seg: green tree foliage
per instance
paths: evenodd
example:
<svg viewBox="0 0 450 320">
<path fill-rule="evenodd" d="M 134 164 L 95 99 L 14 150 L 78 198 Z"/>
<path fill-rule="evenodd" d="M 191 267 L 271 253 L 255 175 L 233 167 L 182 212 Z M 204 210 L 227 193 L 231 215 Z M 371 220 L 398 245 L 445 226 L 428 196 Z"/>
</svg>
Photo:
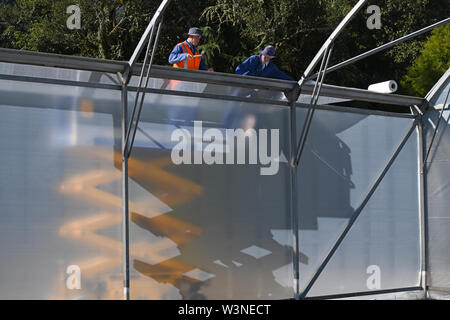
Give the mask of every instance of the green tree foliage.
<svg viewBox="0 0 450 320">
<path fill-rule="evenodd" d="M 214 66 L 220 71 L 233 72 L 238 63 L 250 55 L 256 53 L 258 48 L 271 44 L 277 47 L 277 56 L 276 63 L 293 77 L 298 79 L 325 40 L 356 3 L 356 0 L 319 0 L 315 1 L 299 0 L 217 0 L 214 5 L 205 9 L 203 16 L 213 35 L 212 40 L 217 42 L 217 46 L 211 46 Z M 371 0 L 355 17 L 347 26 L 339 37 L 335 44 L 330 64 L 335 64 L 443 19 L 448 16 L 448 0 Z M 390 79 L 400 80 L 419 53 L 425 37 L 420 37 L 404 43 L 393 48 L 328 75 L 326 81 L 342 85 L 366 88 L 369 84 Z M 370 15 L 365 9 L 372 4 L 379 6 L 381 10 L 381 29 L 368 30 L 366 21 Z"/>
<path fill-rule="evenodd" d="M 66 25 L 66 21 L 69 16 L 66 12 L 66 8 L 74 2 L 70 0 L 49 1 L 45 0 L 16 0 L 6 6 L 4 16 L 8 26 L 2 33 L 2 38 L 6 39 L 9 47 L 28 50 L 79 55 L 112 59 L 124 59 L 129 53 L 128 44 L 137 38 L 137 33 L 142 31 L 155 7 L 145 7 L 137 1 L 131 1 L 124 3 L 120 1 L 96 0 L 81 0 L 77 2 L 81 10 L 81 30 L 69 30 Z M 140 11 L 140 15 L 134 15 L 136 11 Z"/>
<path fill-rule="evenodd" d="M 322 44 L 357 1 L 353 0 L 174 0 L 164 14 L 164 23 L 155 59 L 155 64 L 168 65 L 167 58 L 174 46 L 183 39 L 182 34 L 192 26 L 202 27 L 208 39 L 201 42 L 200 50 L 207 52 L 207 65 L 223 72 L 233 72 L 238 64 L 264 46 L 271 44 L 277 48 L 276 64 L 293 77 L 298 79 Z M 0 0 L 0 46 L 20 49 L 123 60 L 128 60 L 156 9 L 160 5 L 160 0 L 76 0 L 81 9 L 81 30 L 68 30 L 66 26 L 67 15 L 66 6 L 74 4 L 74 0 Z M 448 0 L 369 0 L 367 6 L 374 4 L 381 8 L 381 29 L 369 30 L 365 24 L 369 16 L 365 6 L 347 26 L 336 42 L 330 63 L 332 65 L 443 19 L 449 16 Z M 335 84 L 365 88 L 370 84 L 391 79 L 399 81 L 419 55 L 427 34 L 327 75 L 326 82 Z M 401 85 L 400 92 L 405 92 Z"/>
<path fill-rule="evenodd" d="M 0 8 L 0 43 L 5 47 L 46 52 L 87 56 L 109 59 L 128 60 L 132 54 L 151 18 L 159 5 L 161 1 L 135 0 L 80 0 L 76 2 L 81 10 L 81 30 L 69 30 L 66 25 L 66 21 L 69 16 L 65 11 L 68 6 L 74 4 L 74 0 L 13 0 L 2 2 Z M 202 11 L 212 1 L 206 0 L 174 0 L 165 13 L 165 22 L 162 32 L 158 53 L 164 50 L 164 54 L 158 54 L 156 58 L 156 63 L 167 64 L 167 51 L 172 49 L 190 25 L 197 23 Z"/>
<path fill-rule="evenodd" d="M 419 56 L 415 61 L 413 65 L 407 69 L 407 73 L 404 78 L 401 84 L 406 88 L 409 94 L 421 96 L 425 96 L 436 82 L 446 71 L 450 66 L 450 26 L 446 25 L 433 30 L 432 35 L 427 39 Z"/>
</svg>

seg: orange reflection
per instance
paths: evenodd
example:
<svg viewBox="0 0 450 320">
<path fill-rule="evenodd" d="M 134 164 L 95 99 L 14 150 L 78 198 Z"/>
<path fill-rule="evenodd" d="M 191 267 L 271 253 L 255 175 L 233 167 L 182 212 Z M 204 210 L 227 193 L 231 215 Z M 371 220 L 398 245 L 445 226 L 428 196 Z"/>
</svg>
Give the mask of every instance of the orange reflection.
<svg viewBox="0 0 450 320">
<path fill-rule="evenodd" d="M 87 98 L 83 98 L 80 100 L 79 109 L 77 110 L 81 111 L 81 116 L 85 118 L 93 118 L 94 116 L 93 111 L 94 113 L 94 108 L 92 100 L 86 99 Z"/>
<path fill-rule="evenodd" d="M 131 212 L 131 220 L 138 225 L 156 235 L 165 236 L 169 237 L 170 239 L 178 245 L 188 242 L 197 237 L 201 235 L 202 231 L 199 227 L 183 221 L 168 215 L 160 215 L 153 218 L 148 218 L 138 214 L 139 213 Z"/>
<path fill-rule="evenodd" d="M 160 263 L 156 265 L 151 265 L 135 258 L 134 263 L 134 268 L 144 275 L 152 278 L 159 282 L 166 283 L 175 284 L 178 279 L 183 278 L 185 273 L 195 268 L 194 267 L 183 263 L 174 259 L 167 260 Z M 199 281 L 192 278 L 188 278 L 193 282 L 197 282 Z"/>
<path fill-rule="evenodd" d="M 119 210 L 123 206 L 121 197 L 100 189 L 100 186 L 120 181 L 122 177 L 121 171 L 100 169 L 73 176 L 62 182 L 59 188 L 61 193 L 104 208 L 104 212 L 75 219 L 60 227 L 58 234 L 62 237 L 95 249 L 98 256 L 76 263 L 81 269 L 83 278 L 86 282 L 103 283 L 102 294 L 82 290 L 88 299 L 123 299 L 122 286 L 122 275 L 121 271 L 123 245 L 121 240 L 111 238 L 101 234 L 101 230 L 122 224 L 122 215 Z M 147 205 L 130 201 L 129 205 L 131 214 L 130 218 L 135 224 L 161 238 L 152 242 L 142 241 L 132 244 L 130 249 L 135 260 L 133 266 L 144 276 L 140 275 L 132 281 L 132 293 L 134 297 L 150 297 L 154 299 L 162 298 L 165 290 L 156 286 L 157 290 L 161 290 L 160 294 L 153 292 L 149 295 L 149 279 L 142 276 L 149 277 L 161 283 L 168 283 L 173 284 L 187 272 L 195 268 L 174 259 L 170 259 L 164 251 L 187 242 L 200 235 L 202 230 L 196 226 L 167 214 L 160 214 Z M 169 156 L 149 161 L 143 161 L 133 158 L 129 158 L 129 177 L 147 181 L 165 191 L 155 197 L 172 207 L 181 204 L 201 195 L 203 191 L 201 186 L 191 181 L 164 170 L 163 168 L 171 164 L 171 160 Z M 81 152 L 91 157 L 110 162 L 112 154 L 109 150 L 97 148 L 79 148 L 77 153 Z M 59 284 L 57 298 L 73 298 L 74 293 Z M 113 159 L 120 159 L 121 155 L 116 153 Z M 191 278 L 187 278 L 191 281 L 197 281 Z"/>
</svg>

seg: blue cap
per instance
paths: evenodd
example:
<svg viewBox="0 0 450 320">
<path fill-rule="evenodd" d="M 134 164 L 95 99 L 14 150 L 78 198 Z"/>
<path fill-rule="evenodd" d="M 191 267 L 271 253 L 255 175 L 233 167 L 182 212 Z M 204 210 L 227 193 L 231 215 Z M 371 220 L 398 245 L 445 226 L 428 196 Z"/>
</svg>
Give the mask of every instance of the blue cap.
<svg viewBox="0 0 450 320">
<path fill-rule="evenodd" d="M 264 48 L 264 50 L 259 50 L 260 54 L 261 54 L 267 57 L 271 58 L 275 58 L 275 48 L 273 46 L 269 45 Z"/>
</svg>

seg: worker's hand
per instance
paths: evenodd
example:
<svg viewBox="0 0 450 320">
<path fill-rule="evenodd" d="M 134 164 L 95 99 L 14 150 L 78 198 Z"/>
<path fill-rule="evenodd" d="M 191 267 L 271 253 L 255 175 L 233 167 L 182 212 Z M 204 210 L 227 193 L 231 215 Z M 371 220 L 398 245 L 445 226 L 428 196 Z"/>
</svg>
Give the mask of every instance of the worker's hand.
<svg viewBox="0 0 450 320">
<path fill-rule="evenodd" d="M 194 59 L 192 55 L 191 54 L 187 54 L 186 57 L 187 60 L 191 60 Z"/>
<path fill-rule="evenodd" d="M 214 72 L 214 69 L 212 68 L 208 68 L 208 70 L 206 71 L 213 72 Z"/>
</svg>

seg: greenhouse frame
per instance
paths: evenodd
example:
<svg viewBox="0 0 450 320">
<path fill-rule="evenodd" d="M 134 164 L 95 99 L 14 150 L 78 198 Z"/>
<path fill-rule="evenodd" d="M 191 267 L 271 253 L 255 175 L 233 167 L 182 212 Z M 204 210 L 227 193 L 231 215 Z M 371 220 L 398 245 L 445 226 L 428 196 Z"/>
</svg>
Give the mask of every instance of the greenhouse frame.
<svg viewBox="0 0 450 320">
<path fill-rule="evenodd" d="M 2 156 L 0 195 L 1 224 L 0 299 L 340 299 L 344 298 L 403 299 L 446 298 L 450 293 L 450 224 L 450 152 L 449 69 L 424 98 L 325 84 L 324 77 L 328 73 L 450 22 L 449 18 L 337 65 L 328 67 L 334 41 L 367 0 L 360 0 L 322 46 L 298 82 L 189 70 L 152 65 L 165 10 L 170 1 L 163 0 L 129 61 L 116 61 L 0 48 L 0 121 Z M 186 141 L 194 162 L 174 163 L 174 154 L 181 154 L 180 141 Z M 351 101 L 390 107 L 388 111 L 344 106 Z M 218 159 L 233 159 L 243 151 L 242 161 L 226 163 Z M 242 145 L 238 145 L 239 132 L 244 132 Z M 181 133 L 188 138 L 180 140 L 173 138 Z M 275 172 L 262 174 L 269 165 Z M 143 64 L 137 61 L 145 50 Z"/>
</svg>

